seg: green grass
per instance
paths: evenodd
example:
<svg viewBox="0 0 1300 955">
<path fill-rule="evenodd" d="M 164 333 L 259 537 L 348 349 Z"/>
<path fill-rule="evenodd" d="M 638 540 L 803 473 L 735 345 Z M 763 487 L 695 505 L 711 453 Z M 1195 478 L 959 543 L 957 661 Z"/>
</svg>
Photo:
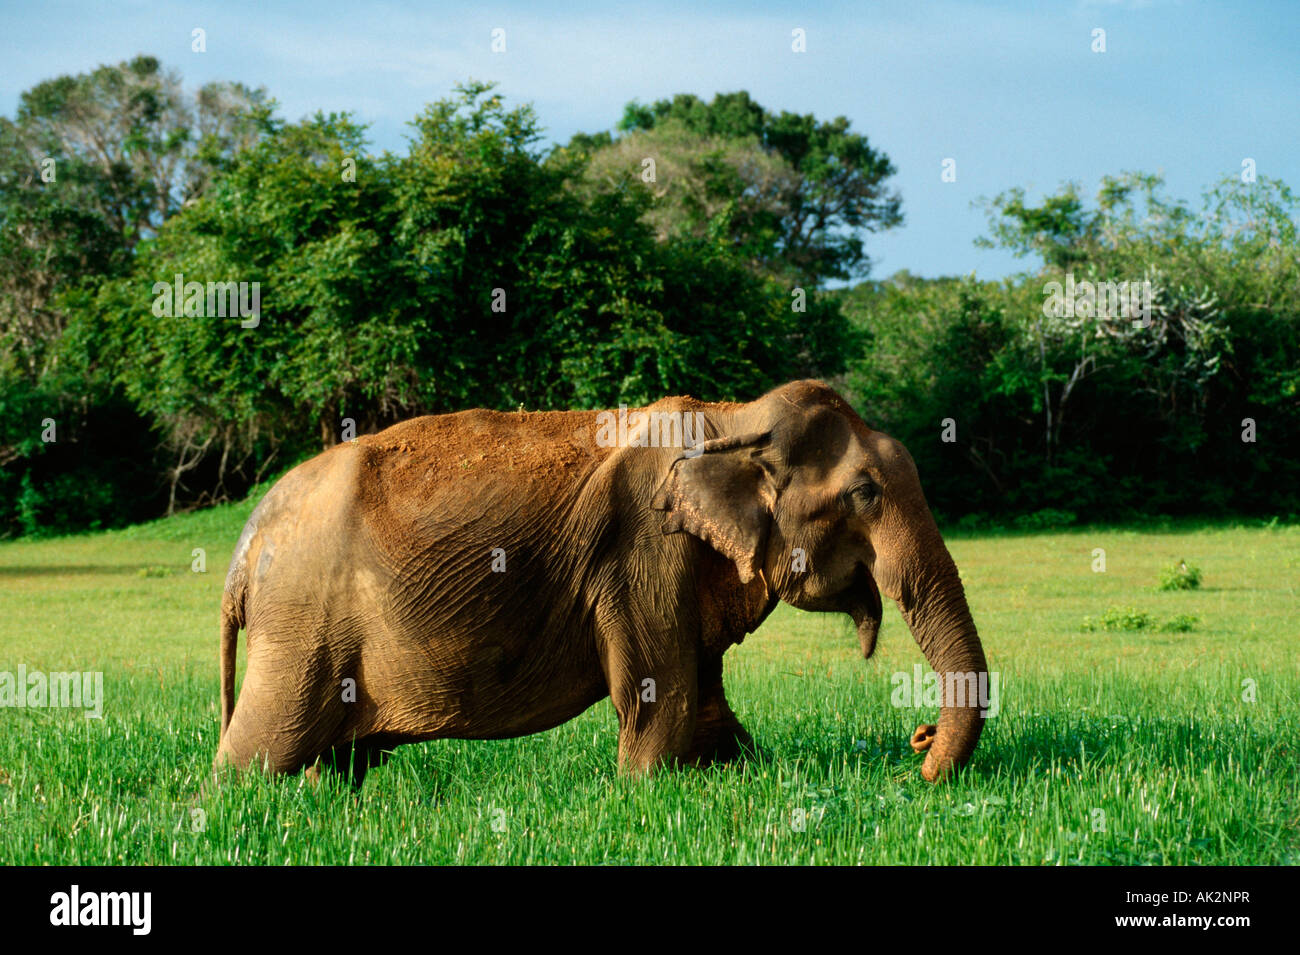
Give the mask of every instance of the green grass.
<svg viewBox="0 0 1300 955">
<path fill-rule="evenodd" d="M 402 748 L 355 793 L 331 777 L 315 788 L 301 778 L 246 777 L 194 800 L 217 744 L 217 614 L 225 564 L 250 505 L 245 503 L 124 530 L 62 539 L 0 544 L 0 670 L 103 670 L 106 700 L 100 721 L 71 710 L 0 709 L 0 862 L 7 864 L 595 863 L 1292 864 L 1300 861 L 1298 761 L 1300 528 L 1192 524 L 1043 533 L 954 533 L 949 536 L 992 667 L 1001 674 L 1000 712 L 988 727 L 968 773 L 939 788 L 923 782 L 907 736 L 934 712 L 892 708 L 890 675 L 924 661 L 896 613 L 889 607 L 875 659 L 861 661 L 848 619 L 781 609 L 727 659 L 728 698 L 764 752 L 733 767 L 663 773 L 642 782 L 616 776 L 616 723 L 608 700 L 551 733 L 503 742 L 440 741 Z M 1112 607 L 1131 608 L 1155 621 L 1194 617 L 1191 631 L 1081 629 Z M 1192 591 L 1159 591 L 1159 572 L 1184 556 L 1201 568 L 1203 585 Z M 207 574 L 191 573 L 192 549 L 206 549 Z M 1094 547 L 1106 549 L 1106 572 L 1093 573 Z"/>
</svg>

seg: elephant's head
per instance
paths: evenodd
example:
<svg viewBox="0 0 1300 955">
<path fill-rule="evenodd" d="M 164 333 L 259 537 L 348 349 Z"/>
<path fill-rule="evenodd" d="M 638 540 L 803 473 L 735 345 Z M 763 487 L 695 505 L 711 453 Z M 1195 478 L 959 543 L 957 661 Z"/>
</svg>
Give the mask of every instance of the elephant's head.
<svg viewBox="0 0 1300 955">
<path fill-rule="evenodd" d="M 931 739 L 913 738 L 918 749 L 931 745 L 922 771 L 926 780 L 937 781 L 970 758 L 984 725 L 978 697 L 957 674 L 987 679 L 985 659 L 956 567 L 943 542 L 924 497 L 914 463 L 903 445 L 886 435 L 870 429 L 841 397 L 819 381 L 788 384 L 749 404 L 737 407 L 721 435 L 685 452 L 673 465 L 654 504 L 667 512 L 663 531 L 693 533 L 734 562 L 742 584 L 760 580 L 770 593 L 800 609 L 850 613 L 856 625 L 864 656 L 872 655 L 881 618 L 881 592 L 895 601 L 925 656 L 946 687 L 960 686 L 962 693 L 945 692 L 939 724 Z"/>
</svg>

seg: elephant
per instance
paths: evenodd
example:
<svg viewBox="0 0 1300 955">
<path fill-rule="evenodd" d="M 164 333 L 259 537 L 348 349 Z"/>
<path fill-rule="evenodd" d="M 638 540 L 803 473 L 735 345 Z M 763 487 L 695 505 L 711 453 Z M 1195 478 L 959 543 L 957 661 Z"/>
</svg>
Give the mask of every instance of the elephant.
<svg viewBox="0 0 1300 955">
<path fill-rule="evenodd" d="M 635 776 L 665 765 L 701 766 L 736 759 L 754 746 L 723 694 L 723 654 L 758 628 L 780 600 L 803 609 L 850 615 L 865 658 L 875 650 L 884 594 L 894 601 L 935 674 L 986 674 L 986 662 L 958 572 L 928 507 L 914 462 L 901 443 L 869 427 L 836 391 L 818 380 L 787 383 L 748 403 L 708 403 L 688 397 L 667 398 L 633 411 L 464 412 L 418 417 L 334 446 L 286 473 L 256 505 L 237 543 L 225 582 L 220 621 L 221 734 L 213 772 L 252 767 L 281 774 L 335 767 L 357 783 L 398 744 L 442 738 L 501 739 L 537 733 L 569 721 L 608 695 L 618 716 L 618 772 Z M 967 762 L 978 742 L 985 717 L 975 699 L 943 699 L 938 724 L 920 727 L 911 744 L 925 754 L 921 776 L 936 783 Z M 235 660 L 239 628 L 247 633 L 247 669 L 235 704 Z"/>
</svg>

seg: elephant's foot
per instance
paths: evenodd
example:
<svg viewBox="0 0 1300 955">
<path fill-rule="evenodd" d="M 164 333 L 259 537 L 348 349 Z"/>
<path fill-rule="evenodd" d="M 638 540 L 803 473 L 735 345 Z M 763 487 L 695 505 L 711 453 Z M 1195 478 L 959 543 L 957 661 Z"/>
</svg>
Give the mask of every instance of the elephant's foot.
<svg viewBox="0 0 1300 955">
<path fill-rule="evenodd" d="M 755 749 L 752 736 L 737 722 L 731 722 L 697 729 L 696 735 L 692 742 L 691 752 L 682 762 L 701 768 L 714 764 L 726 764 L 737 760 Z"/>
<path fill-rule="evenodd" d="M 932 724 L 924 724 L 918 726 L 910 740 L 911 747 L 918 753 L 927 751 L 931 746 L 937 733 L 937 726 Z"/>
</svg>

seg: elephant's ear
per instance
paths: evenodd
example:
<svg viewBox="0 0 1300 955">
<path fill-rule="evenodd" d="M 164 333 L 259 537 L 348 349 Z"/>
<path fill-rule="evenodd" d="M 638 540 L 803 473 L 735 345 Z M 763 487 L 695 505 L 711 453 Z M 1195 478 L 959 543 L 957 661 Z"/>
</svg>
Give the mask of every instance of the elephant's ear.
<svg viewBox="0 0 1300 955">
<path fill-rule="evenodd" d="M 664 535 L 685 531 L 701 539 L 735 563 L 741 581 L 747 583 L 761 570 L 776 494 L 771 478 L 772 469 L 761 453 L 770 443 L 770 433 L 754 433 L 706 441 L 675 460 L 651 504 L 656 510 L 668 511 L 662 528 Z"/>
</svg>

